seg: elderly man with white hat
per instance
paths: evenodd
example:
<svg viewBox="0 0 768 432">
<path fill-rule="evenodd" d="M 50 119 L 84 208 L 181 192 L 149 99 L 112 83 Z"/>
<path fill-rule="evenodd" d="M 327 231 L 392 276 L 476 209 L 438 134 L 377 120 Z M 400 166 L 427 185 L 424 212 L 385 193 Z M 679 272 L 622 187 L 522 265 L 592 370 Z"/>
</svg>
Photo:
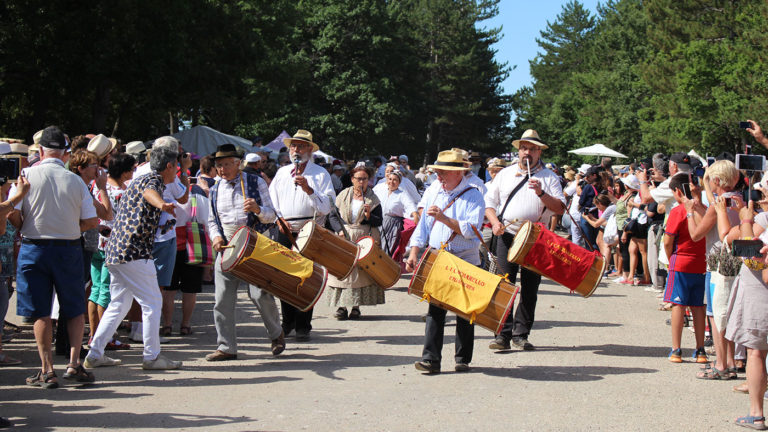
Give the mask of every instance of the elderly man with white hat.
<svg viewBox="0 0 768 432">
<path fill-rule="evenodd" d="M 496 350 L 510 349 L 510 340 L 516 346 L 525 350 L 534 350 L 533 345 L 527 340 L 533 324 L 541 275 L 512 263 L 505 259 L 516 235 L 524 221 L 549 221 L 549 215 L 563 213 L 565 206 L 565 200 L 559 178 L 550 170 L 545 167 L 541 160 L 541 152 L 548 147 L 539 137 L 535 130 L 527 130 L 519 140 L 513 141 L 513 145 L 519 150 L 519 162 L 502 170 L 490 185 L 485 196 L 485 213 L 492 227 L 496 245 L 495 252 L 499 259 L 499 273 L 509 275 L 510 282 L 515 283 L 519 269 L 521 278 L 521 300 L 514 314 L 509 315 L 502 330 L 488 348 Z"/>
<path fill-rule="evenodd" d="M 425 194 L 427 202 L 423 217 L 419 221 L 410 240 L 410 250 L 406 265 L 406 271 L 413 271 L 417 268 L 419 250 L 428 247 L 439 249 L 444 246 L 446 251 L 463 260 L 476 266 L 480 266 L 480 240 L 474 232 L 481 229 L 483 221 L 484 205 L 482 193 L 470 184 L 464 173 L 469 170 L 469 165 L 461 154 L 452 150 L 439 152 L 437 160 L 431 167 L 436 171 L 440 186 Z M 415 369 L 429 373 L 439 373 L 441 369 L 441 353 L 443 342 L 445 322 L 447 311 L 430 303 L 426 319 L 425 341 L 421 360 L 415 363 Z M 474 327 L 467 319 L 456 317 L 455 371 L 466 372 L 472 359 L 474 338 Z"/>
<path fill-rule="evenodd" d="M 314 141 L 311 132 L 300 128 L 292 138 L 284 138 L 283 142 L 288 148 L 292 163 L 282 167 L 278 170 L 269 188 L 270 196 L 279 218 L 278 226 L 280 230 L 277 241 L 288 248 L 292 247 L 292 240 L 307 221 L 314 220 L 321 226 L 325 223 L 326 218 L 336 197 L 330 176 L 327 171 L 312 161 L 312 154 L 320 149 Z M 281 301 L 283 318 L 282 326 L 286 336 L 295 330 L 297 341 L 305 341 L 310 339 L 311 323 L 313 308 L 303 312 L 288 303 Z"/>
</svg>

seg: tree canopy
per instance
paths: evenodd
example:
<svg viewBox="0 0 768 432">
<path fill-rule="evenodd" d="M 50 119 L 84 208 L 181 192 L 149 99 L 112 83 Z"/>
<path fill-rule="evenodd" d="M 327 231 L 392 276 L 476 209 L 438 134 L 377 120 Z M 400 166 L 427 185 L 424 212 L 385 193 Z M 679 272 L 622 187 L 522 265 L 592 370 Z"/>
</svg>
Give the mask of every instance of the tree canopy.
<svg viewBox="0 0 768 432">
<path fill-rule="evenodd" d="M 204 0 L 137 1 L 79 3 L 38 0 L 8 0 L 0 3 L 0 135 L 27 139 L 47 124 L 58 124 L 71 133 L 102 133 L 127 140 L 146 140 L 177 130 L 180 125 L 207 125 L 224 132 L 270 139 L 284 129 L 292 133 L 299 128 L 309 129 L 323 148 L 348 158 L 372 154 L 402 153 L 434 158 L 435 152 L 455 145 L 501 151 L 509 134 L 510 100 L 500 89 L 508 67 L 495 61 L 492 45 L 499 37 L 499 29 L 484 29 L 482 21 L 497 14 L 498 0 L 245 0 L 234 1 Z"/>
</svg>

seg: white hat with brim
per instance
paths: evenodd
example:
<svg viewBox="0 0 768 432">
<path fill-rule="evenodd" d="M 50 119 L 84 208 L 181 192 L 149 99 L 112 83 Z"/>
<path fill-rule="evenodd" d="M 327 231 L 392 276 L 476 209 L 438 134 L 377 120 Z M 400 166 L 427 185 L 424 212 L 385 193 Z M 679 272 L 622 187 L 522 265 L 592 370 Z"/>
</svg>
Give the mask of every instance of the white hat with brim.
<svg viewBox="0 0 768 432">
<path fill-rule="evenodd" d="M 427 166 L 434 170 L 459 171 L 465 171 L 469 169 L 468 162 L 466 161 L 461 153 L 451 150 L 439 152 L 437 160 L 434 164 Z"/>
<path fill-rule="evenodd" d="M 583 164 L 578 168 L 578 172 L 582 174 L 583 175 L 585 175 L 589 169 L 593 165 L 587 164 Z"/>
<path fill-rule="evenodd" d="M 147 150 L 145 146 L 142 141 L 133 141 L 126 144 L 125 149 L 125 153 L 133 155 L 138 155 L 143 153 Z"/>
<path fill-rule="evenodd" d="M 90 140 L 87 147 L 87 150 L 96 153 L 99 158 L 102 158 L 109 154 L 115 148 L 117 144 L 116 140 L 107 138 L 104 134 L 99 134 Z"/>
<path fill-rule="evenodd" d="M 624 183 L 627 188 L 635 190 L 639 190 L 640 188 L 640 184 L 638 178 L 634 175 L 630 174 L 625 177 L 622 177 L 620 180 Z"/>
<path fill-rule="evenodd" d="M 514 147 L 519 149 L 519 147 L 522 142 L 526 142 L 537 146 L 543 149 L 547 149 L 548 145 L 542 142 L 539 137 L 537 132 L 532 129 L 527 129 L 523 134 L 520 140 L 514 140 L 512 143 Z"/>
<path fill-rule="evenodd" d="M 289 138 L 284 138 L 283 142 L 286 147 L 290 147 L 290 144 L 294 142 L 310 144 L 312 147 L 312 151 L 313 153 L 319 150 L 319 146 L 312 141 L 312 134 L 308 131 L 299 129 L 293 137 Z"/>
<path fill-rule="evenodd" d="M 16 143 L 10 143 L 11 153 L 15 154 L 28 155 L 29 146 L 24 144 Z"/>
<path fill-rule="evenodd" d="M 258 154 L 254 153 L 247 153 L 245 157 L 245 162 L 247 163 L 251 163 L 260 162 L 261 158 Z"/>
</svg>

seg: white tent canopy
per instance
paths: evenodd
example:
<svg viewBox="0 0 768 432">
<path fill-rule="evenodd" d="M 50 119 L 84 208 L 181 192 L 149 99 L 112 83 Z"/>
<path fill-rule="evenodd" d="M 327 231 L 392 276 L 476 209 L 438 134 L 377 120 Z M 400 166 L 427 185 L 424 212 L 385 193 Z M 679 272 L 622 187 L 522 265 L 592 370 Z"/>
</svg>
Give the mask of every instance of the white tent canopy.
<svg viewBox="0 0 768 432">
<path fill-rule="evenodd" d="M 598 143 L 590 146 L 577 149 L 569 151 L 569 153 L 585 156 L 601 156 L 621 158 L 627 158 L 627 156 L 609 148 L 602 144 Z"/>
<path fill-rule="evenodd" d="M 193 153 L 197 155 L 204 156 L 214 153 L 219 145 L 226 144 L 233 144 L 238 147 L 242 148 L 247 152 L 253 151 L 252 143 L 248 140 L 240 137 L 223 133 L 206 126 L 196 126 L 171 135 L 181 141 L 184 151 Z M 154 142 L 144 143 L 148 145 Z"/>
</svg>

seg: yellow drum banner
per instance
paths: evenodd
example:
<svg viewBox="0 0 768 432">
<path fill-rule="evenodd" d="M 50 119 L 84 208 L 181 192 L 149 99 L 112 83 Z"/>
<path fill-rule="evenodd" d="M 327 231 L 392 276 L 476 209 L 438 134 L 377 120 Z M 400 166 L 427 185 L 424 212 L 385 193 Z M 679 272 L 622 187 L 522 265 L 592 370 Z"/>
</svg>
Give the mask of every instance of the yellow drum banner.
<svg viewBox="0 0 768 432">
<path fill-rule="evenodd" d="M 476 314 L 483 312 L 487 307 L 502 277 L 483 270 L 441 249 L 431 268 L 424 285 L 424 297 L 427 301 L 430 297 L 454 307 L 472 317 L 472 323 Z"/>
<path fill-rule="evenodd" d="M 256 233 L 257 236 L 253 251 L 245 260 L 249 259 L 253 259 L 263 263 L 280 271 L 298 278 L 301 280 L 300 285 L 313 274 L 314 265 L 312 261 L 272 240 L 260 234 Z"/>
</svg>

